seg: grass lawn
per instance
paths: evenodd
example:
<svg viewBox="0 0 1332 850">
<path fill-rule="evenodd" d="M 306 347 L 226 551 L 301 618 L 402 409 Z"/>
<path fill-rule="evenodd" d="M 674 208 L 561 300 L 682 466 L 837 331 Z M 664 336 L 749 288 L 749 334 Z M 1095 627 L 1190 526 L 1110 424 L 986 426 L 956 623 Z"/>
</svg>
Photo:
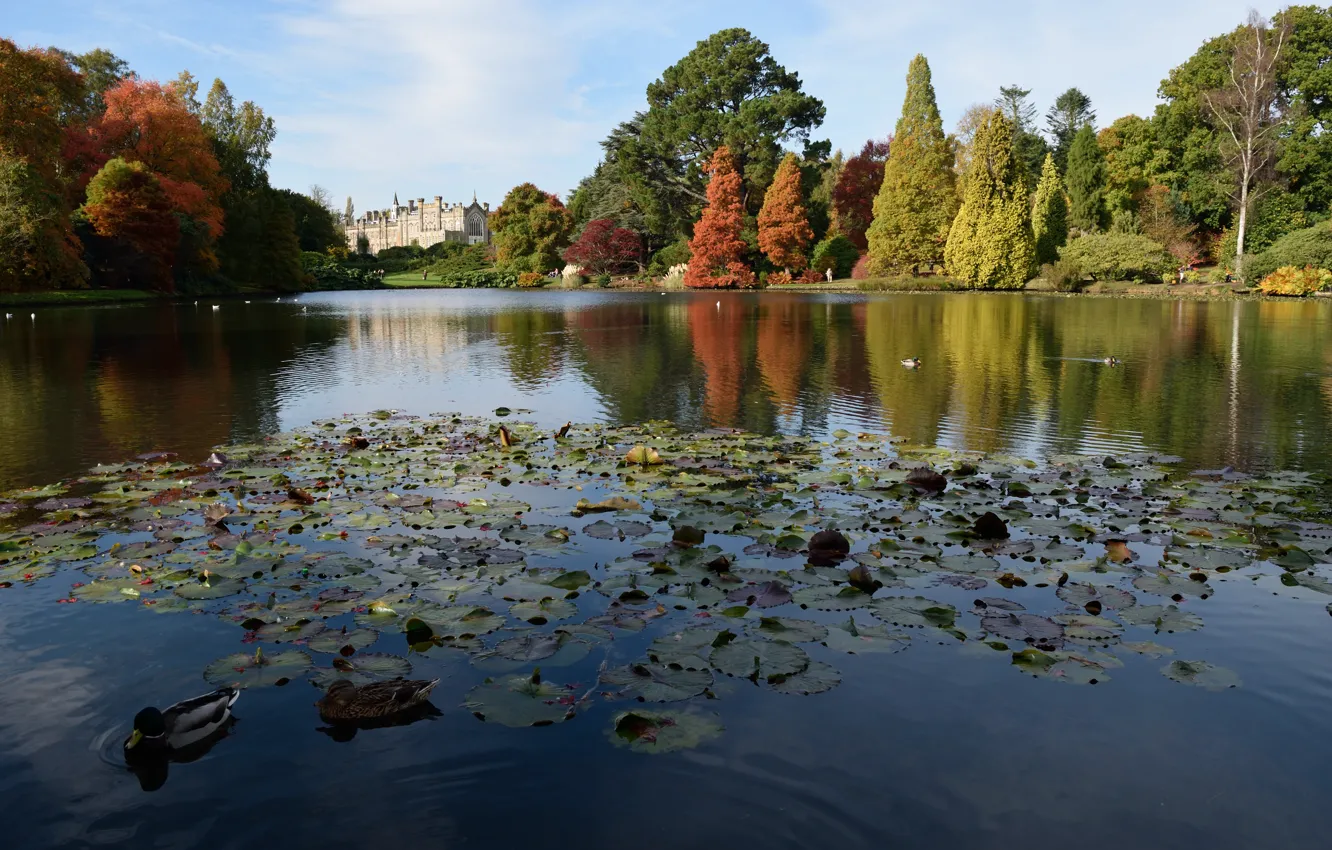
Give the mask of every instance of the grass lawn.
<svg viewBox="0 0 1332 850">
<path fill-rule="evenodd" d="M 383 279 L 383 283 L 387 286 L 401 288 L 442 288 L 443 285 L 437 276 L 422 281 L 420 270 L 386 274 Z"/>
<path fill-rule="evenodd" d="M 104 289 L 100 290 L 65 290 L 13 293 L 0 292 L 0 306 L 4 307 L 77 305 L 109 303 L 123 303 L 155 300 L 164 297 L 158 293 L 140 290 L 127 290 Z"/>
</svg>

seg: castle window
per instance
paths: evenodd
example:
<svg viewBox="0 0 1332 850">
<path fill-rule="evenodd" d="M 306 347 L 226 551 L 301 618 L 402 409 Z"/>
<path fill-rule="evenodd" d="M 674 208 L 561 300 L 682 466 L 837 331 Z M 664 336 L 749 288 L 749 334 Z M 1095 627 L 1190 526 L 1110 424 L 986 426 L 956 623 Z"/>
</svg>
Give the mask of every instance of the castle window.
<svg viewBox="0 0 1332 850">
<path fill-rule="evenodd" d="M 466 232 L 469 237 L 483 237 L 482 226 L 482 222 L 479 216 L 472 215 L 467 218 Z"/>
</svg>

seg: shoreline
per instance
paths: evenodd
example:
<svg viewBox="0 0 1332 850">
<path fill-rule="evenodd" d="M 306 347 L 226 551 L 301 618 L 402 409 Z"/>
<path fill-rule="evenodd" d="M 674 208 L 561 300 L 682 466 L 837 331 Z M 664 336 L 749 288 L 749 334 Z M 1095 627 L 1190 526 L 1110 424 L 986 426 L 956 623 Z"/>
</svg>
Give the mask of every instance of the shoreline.
<svg viewBox="0 0 1332 850">
<path fill-rule="evenodd" d="M 823 284 L 794 284 L 756 289 L 727 291 L 808 294 L 869 294 L 882 293 L 913 294 L 1010 294 L 1052 296 L 1071 298 L 1229 301 L 1296 301 L 1305 299 L 1287 296 L 1267 296 L 1253 289 L 1239 289 L 1223 284 L 1136 284 L 1124 281 L 1094 283 L 1079 292 L 1060 292 L 1036 282 L 1020 290 L 977 290 L 944 286 L 928 278 L 859 281 L 839 280 Z M 0 308 L 100 306 L 207 300 L 224 301 L 259 298 L 293 297 L 317 292 L 447 290 L 456 288 L 423 281 L 420 286 L 396 282 L 377 289 L 334 289 L 305 292 L 282 292 L 254 291 L 200 296 L 139 290 L 63 290 L 0 294 Z M 658 285 L 626 279 L 604 288 L 591 285 L 572 287 L 554 285 L 502 291 L 624 292 L 629 291 L 692 291 L 682 288 L 663 289 Z M 1332 299 L 1332 292 L 1317 292 L 1308 299 Z"/>
</svg>

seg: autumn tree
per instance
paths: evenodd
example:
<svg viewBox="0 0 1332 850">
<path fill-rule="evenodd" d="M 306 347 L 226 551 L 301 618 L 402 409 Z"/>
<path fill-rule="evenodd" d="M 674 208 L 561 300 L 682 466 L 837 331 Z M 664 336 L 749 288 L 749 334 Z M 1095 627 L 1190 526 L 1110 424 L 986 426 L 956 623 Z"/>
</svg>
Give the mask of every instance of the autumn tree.
<svg viewBox="0 0 1332 850">
<path fill-rule="evenodd" d="M 1036 190 L 1032 216 L 1032 226 L 1035 250 L 1035 262 L 1039 265 L 1056 262 L 1060 248 L 1067 242 L 1068 232 L 1067 217 L 1068 209 L 1063 185 L 1055 165 L 1054 154 L 1050 152 L 1045 159 L 1040 180 Z"/>
<path fill-rule="evenodd" d="M 805 207 L 802 201 L 801 176 L 795 153 L 788 153 L 779 167 L 765 195 L 763 206 L 758 216 L 758 240 L 760 248 L 773 265 L 784 269 L 788 275 L 793 271 L 802 271 L 808 263 L 807 250 L 813 237 Z"/>
<path fill-rule="evenodd" d="M 692 254 L 684 279 L 685 285 L 694 288 L 717 288 L 754 285 L 754 273 L 742 262 L 748 247 L 743 238 L 744 215 L 741 201 L 742 181 L 728 147 L 722 144 L 714 153 L 708 167 L 710 178 L 707 187 L 707 202 L 689 245 Z"/>
<path fill-rule="evenodd" d="M 637 233 L 626 228 L 618 227 L 613 219 L 597 219 L 587 223 L 579 237 L 564 253 L 565 261 L 580 267 L 583 275 L 619 274 L 628 273 L 641 264 L 641 241 Z"/>
<path fill-rule="evenodd" d="M 890 140 L 867 140 L 860 152 L 845 161 L 832 192 L 835 228 L 863 252 L 867 247 L 866 232 L 872 222 L 874 202 L 883 183 L 884 165 L 890 150 Z"/>
<path fill-rule="evenodd" d="M 523 183 L 509 191 L 500 207 L 492 214 L 490 225 L 497 248 L 497 264 L 512 271 L 544 273 L 560 266 L 562 253 L 568 245 L 573 223 L 564 205 L 556 195 L 545 192 L 531 183 Z"/>
<path fill-rule="evenodd" d="M 898 121 L 884 169 L 883 181 L 874 203 L 873 220 L 867 232 L 871 274 L 914 273 L 922 266 L 931 266 L 942 261 L 949 229 L 957 209 L 953 151 L 945 136 L 927 61 L 923 55 L 918 55 L 910 62 L 903 112 Z"/>
<path fill-rule="evenodd" d="M 80 100 L 83 91 L 80 79 L 58 52 L 38 49 L 20 50 L 13 42 L 0 38 L 0 290 L 48 286 L 81 286 L 86 275 L 69 216 L 62 153 L 65 131 L 62 120 Z"/>
<path fill-rule="evenodd" d="M 1200 252 L 1195 236 L 1196 226 L 1188 223 L 1180 213 L 1177 203 L 1168 187 L 1158 184 L 1154 184 L 1141 191 L 1136 199 L 1138 222 L 1142 234 L 1165 247 L 1168 252 L 1183 265 L 1197 260 Z"/>
<path fill-rule="evenodd" d="M 954 173 L 955 171 L 959 202 L 965 191 L 965 179 L 970 166 L 975 134 L 995 110 L 994 106 L 987 104 L 973 104 L 967 108 L 958 122 L 950 139 L 955 155 Z"/>
<path fill-rule="evenodd" d="M 1028 279 L 1034 263 L 1035 249 L 1031 228 L 1025 165 L 1018 158 L 1014 150 L 1012 123 L 997 112 L 988 117 L 976 133 L 964 200 L 950 231 L 945 253 L 947 272 L 973 288 L 1020 289 Z"/>
<path fill-rule="evenodd" d="M 157 82 L 123 79 L 105 92 L 106 111 L 88 126 L 88 139 L 92 143 L 84 173 L 90 178 L 108 159 L 118 157 L 130 162 L 141 162 L 154 174 L 174 209 L 201 222 L 215 240 L 225 228 L 220 200 L 229 183 L 222 175 L 211 141 L 200 120 L 176 91 Z"/>
<path fill-rule="evenodd" d="M 115 244 L 117 250 L 106 253 L 114 257 L 115 269 L 109 278 L 121 285 L 132 285 L 140 275 L 156 289 L 173 291 L 172 271 L 181 234 L 173 203 L 162 186 L 158 177 L 141 161 L 130 162 L 118 157 L 108 160 L 88 184 L 86 201 L 82 210 L 97 235 Z"/>
<path fill-rule="evenodd" d="M 1090 125 L 1084 125 L 1075 135 L 1069 152 L 1067 172 L 1065 178 L 1069 201 L 1069 222 L 1072 227 L 1084 232 L 1094 232 L 1104 228 L 1106 221 L 1105 191 L 1106 187 L 1106 169 L 1104 155 L 1097 141 L 1096 134 Z"/>
<path fill-rule="evenodd" d="M 1234 176 L 1232 198 L 1237 210 L 1235 267 L 1242 280 L 1246 233 L 1251 202 L 1260 192 L 1260 181 L 1276 153 L 1278 131 L 1281 125 L 1278 113 L 1278 76 L 1282 52 L 1289 32 L 1285 24 L 1273 29 L 1269 22 L 1255 11 L 1237 35 L 1228 69 L 1227 80 L 1221 88 L 1204 93 L 1203 99 L 1220 131 L 1222 152 Z"/>
</svg>

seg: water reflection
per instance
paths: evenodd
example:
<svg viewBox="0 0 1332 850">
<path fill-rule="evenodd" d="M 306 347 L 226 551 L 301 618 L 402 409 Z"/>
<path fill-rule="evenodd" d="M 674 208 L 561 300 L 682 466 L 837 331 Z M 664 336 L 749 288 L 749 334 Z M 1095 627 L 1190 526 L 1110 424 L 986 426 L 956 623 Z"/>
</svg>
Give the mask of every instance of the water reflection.
<svg viewBox="0 0 1332 850">
<path fill-rule="evenodd" d="M 91 464 L 160 448 L 200 458 L 216 443 L 247 439 L 323 416 L 378 407 L 484 413 L 499 405 L 530 408 L 546 426 L 593 418 L 618 423 L 667 418 L 687 427 L 727 426 L 820 434 L 839 428 L 884 430 L 907 442 L 1026 454 L 1151 448 L 1181 455 L 1201 466 L 1332 468 L 1324 450 L 1332 409 L 1331 305 L 1319 302 L 1186 302 L 1074 299 L 992 295 L 810 296 L 785 294 L 731 295 L 574 293 L 400 292 L 309 295 L 299 303 L 161 305 L 47 310 L 0 326 L 0 427 L 9 438 L 0 445 L 0 486 L 11 487 L 78 473 Z M 920 369 L 903 369 L 902 358 L 920 356 Z M 1110 355 L 1124 361 L 1113 369 L 1100 361 Z"/>
</svg>

